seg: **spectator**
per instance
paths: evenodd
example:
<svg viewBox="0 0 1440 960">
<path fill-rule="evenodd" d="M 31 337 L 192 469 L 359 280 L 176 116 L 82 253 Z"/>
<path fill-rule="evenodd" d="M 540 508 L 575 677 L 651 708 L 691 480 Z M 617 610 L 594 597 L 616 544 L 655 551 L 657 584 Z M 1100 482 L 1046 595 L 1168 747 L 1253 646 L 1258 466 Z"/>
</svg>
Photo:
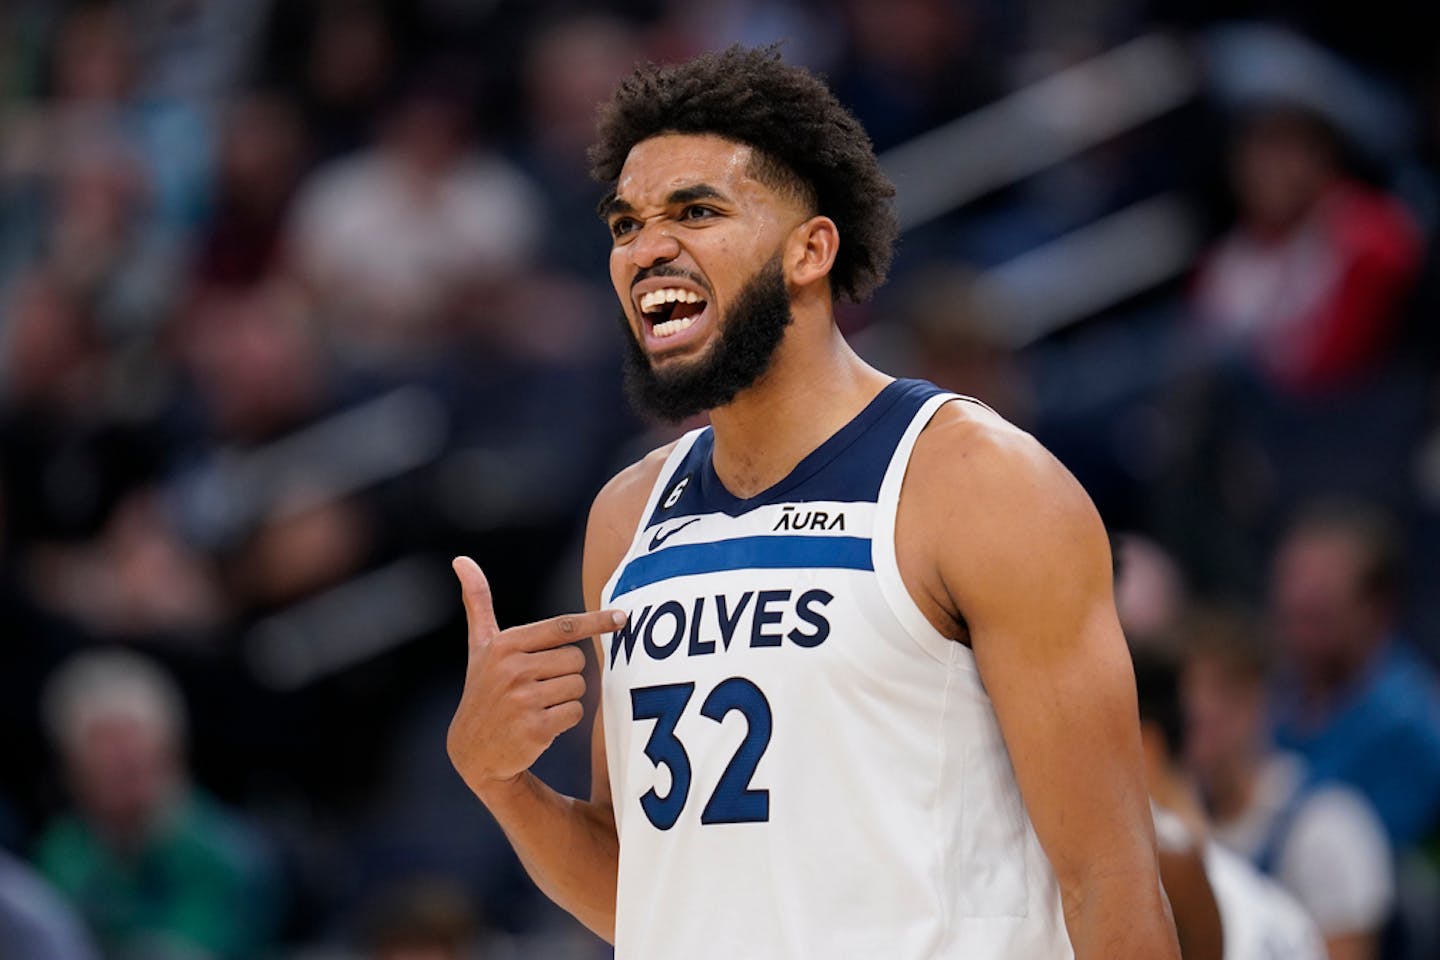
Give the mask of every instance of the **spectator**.
<svg viewBox="0 0 1440 960">
<path fill-rule="evenodd" d="M 1206 838 L 1207 825 L 1192 778 L 1181 764 L 1185 748 L 1179 689 L 1179 669 L 1173 657 L 1162 651 L 1142 648 L 1133 650 L 1146 776 L 1152 798 L 1159 848 L 1173 863 L 1161 878 L 1169 891 L 1175 883 L 1174 857 L 1198 846 L 1203 870 L 1219 914 L 1225 960 L 1260 960 L 1279 957 L 1288 960 L 1323 960 L 1326 950 L 1311 918 L 1284 889 L 1249 866 L 1244 860 Z M 1192 902 L 1175 898 L 1172 890 L 1172 900 L 1176 900 L 1176 925 L 1189 928 L 1192 944 L 1204 927 L 1204 911 Z M 1183 942 L 1186 960 L 1203 954 Z"/>
<path fill-rule="evenodd" d="M 472 292 L 527 263 L 538 238 L 540 200 L 527 178 L 496 155 L 479 150 L 467 131 L 465 108 L 449 83 L 416 86 L 392 108 L 376 147 L 318 170 L 297 199 L 292 228 L 292 254 L 340 342 L 367 363 L 386 367 L 432 353 L 452 316 Z"/>
<path fill-rule="evenodd" d="M 1288 105 L 1257 112 L 1243 123 L 1231 157 L 1231 174 L 1239 212 L 1238 223 L 1205 258 L 1195 283 L 1195 308 L 1208 334 L 1223 347 L 1251 354 L 1270 381 L 1294 392 L 1319 392 L 1348 384 L 1371 373 L 1384 357 L 1397 328 L 1397 309 L 1415 277 L 1420 255 L 1419 235 L 1410 217 L 1397 202 L 1343 173 L 1336 134 L 1316 113 Z"/>
<path fill-rule="evenodd" d="M 231 960 L 251 957 L 272 940 L 276 918 L 275 888 L 262 843 L 243 822 L 190 784 L 183 755 L 186 720 L 183 702 L 175 684 L 153 664 L 136 654 L 117 650 L 79 655 L 60 669 L 48 685 L 44 707 L 48 729 L 64 761 L 76 812 L 56 819 L 41 836 L 37 859 L 41 871 L 80 909 L 109 957 L 139 960 L 198 957 Z"/>
<path fill-rule="evenodd" d="M 1292 525 L 1274 555 L 1270 588 L 1270 615 L 1280 657 L 1281 683 L 1275 709 L 1278 746 L 1296 751 L 1306 760 L 1314 780 L 1337 780 L 1355 786 L 1374 806 L 1396 851 L 1403 851 L 1426 837 L 1436 826 L 1440 810 L 1440 705 L 1432 671 L 1397 633 L 1395 621 L 1400 587 L 1400 558 L 1395 533 L 1384 517 L 1356 504 L 1314 506 Z"/>
<path fill-rule="evenodd" d="M 198 240 L 197 279 L 201 284 L 242 286 L 262 281 L 281 258 L 282 229 L 306 159 L 306 140 L 297 110 L 291 102 L 277 93 L 256 93 L 240 99 L 229 108 L 223 128 L 216 171 L 216 191 L 212 216 Z"/>
<path fill-rule="evenodd" d="M 1269 663 L 1259 637 L 1242 618 L 1216 613 L 1196 617 L 1187 636 L 1188 657 L 1184 672 L 1188 757 L 1206 799 L 1216 839 L 1283 884 L 1311 914 L 1324 937 L 1331 960 L 1378 957 L 1381 932 L 1395 905 L 1394 867 L 1385 830 L 1365 800 L 1351 788 L 1316 781 L 1300 756 L 1275 750 L 1269 738 L 1266 687 Z"/>
</svg>

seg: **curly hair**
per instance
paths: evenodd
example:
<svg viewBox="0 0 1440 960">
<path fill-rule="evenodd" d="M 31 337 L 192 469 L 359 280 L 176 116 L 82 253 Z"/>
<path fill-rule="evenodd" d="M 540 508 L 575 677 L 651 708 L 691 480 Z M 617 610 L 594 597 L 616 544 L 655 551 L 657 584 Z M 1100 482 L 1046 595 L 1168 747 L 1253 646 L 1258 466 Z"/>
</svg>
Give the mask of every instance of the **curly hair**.
<svg viewBox="0 0 1440 960">
<path fill-rule="evenodd" d="M 737 45 L 672 66 L 645 65 L 621 82 L 598 114 L 596 143 L 588 150 L 592 176 L 600 182 L 614 184 L 633 145 L 664 133 L 713 134 L 750 146 L 756 153 L 749 174 L 772 188 L 792 191 L 816 213 L 833 219 L 842 240 L 829 278 L 835 295 L 859 302 L 885 279 L 898 229 L 889 202 L 896 190 L 880 168 L 871 143 L 858 121 L 812 72 L 782 62 L 776 45 L 752 50 Z"/>
</svg>

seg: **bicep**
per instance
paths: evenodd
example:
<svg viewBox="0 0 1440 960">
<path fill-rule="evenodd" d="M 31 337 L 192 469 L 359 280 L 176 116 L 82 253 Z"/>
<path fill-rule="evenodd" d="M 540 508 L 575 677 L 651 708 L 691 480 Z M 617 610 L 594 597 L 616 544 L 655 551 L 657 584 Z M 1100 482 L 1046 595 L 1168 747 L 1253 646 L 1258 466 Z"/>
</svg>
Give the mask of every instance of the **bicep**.
<svg viewBox="0 0 1440 960">
<path fill-rule="evenodd" d="M 965 539 L 952 530 L 940 543 L 942 576 L 967 624 L 979 672 L 993 705 L 1021 792 L 1037 834 L 1066 892 L 1101 873 L 1155 875 L 1154 835 L 1145 786 L 1133 670 L 1113 602 L 1108 539 L 1098 514 L 1077 482 L 1043 450 L 1019 445 L 996 453 L 999 464 L 962 492 L 965 502 L 983 505 L 963 510 Z M 963 541 L 963 552 L 947 547 Z"/>
<path fill-rule="evenodd" d="M 1153 835 L 1143 778 L 1133 675 L 1123 639 L 1112 614 L 1100 609 L 1063 611 L 1062 605 L 1036 597 L 1037 611 L 1008 619 L 974 618 L 970 633 L 981 677 L 991 698 L 1030 817 L 1063 886 L 1094 870 L 1153 870 Z"/>
</svg>

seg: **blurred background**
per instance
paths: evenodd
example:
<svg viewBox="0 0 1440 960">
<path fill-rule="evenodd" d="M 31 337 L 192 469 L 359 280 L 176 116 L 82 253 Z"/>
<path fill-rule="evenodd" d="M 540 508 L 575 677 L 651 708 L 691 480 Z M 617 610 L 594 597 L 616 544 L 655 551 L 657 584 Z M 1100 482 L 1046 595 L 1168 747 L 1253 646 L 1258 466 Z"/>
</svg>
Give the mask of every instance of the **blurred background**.
<svg viewBox="0 0 1440 960">
<path fill-rule="evenodd" d="M 1036 434 L 1079 476 L 1117 537 L 1119 609 L 1133 643 L 1168 651 L 1183 668 L 1185 764 L 1216 835 L 1285 883 L 1315 916 L 1336 956 L 1436 957 L 1440 718 L 1432 663 L 1440 652 L 1440 263 L 1440 6 L 1403 0 L 1242 3 L 1180 0 L 612 0 L 11 0 L 0 6 L 0 849 L 0 956 L 69 958 L 598 958 L 609 952 L 534 891 L 492 821 L 449 768 L 443 737 L 465 670 L 462 610 L 448 559 L 468 552 L 489 572 L 502 625 L 577 608 L 580 533 L 590 498 L 610 475 L 668 436 L 627 412 L 619 388 L 617 312 L 584 156 L 595 105 L 635 63 L 784 38 L 786 59 L 819 70 L 867 127 L 896 186 L 904 234 L 889 285 L 840 320 L 862 353 L 886 369 L 977 396 Z M 537 770 L 560 790 L 588 790 L 587 736 L 560 739 Z"/>
</svg>

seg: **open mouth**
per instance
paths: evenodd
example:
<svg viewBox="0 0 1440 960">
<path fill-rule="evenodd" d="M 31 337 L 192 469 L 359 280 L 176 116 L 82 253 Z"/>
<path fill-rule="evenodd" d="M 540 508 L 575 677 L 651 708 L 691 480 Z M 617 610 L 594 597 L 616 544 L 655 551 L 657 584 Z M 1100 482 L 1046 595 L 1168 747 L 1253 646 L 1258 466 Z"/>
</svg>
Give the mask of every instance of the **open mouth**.
<svg viewBox="0 0 1440 960">
<path fill-rule="evenodd" d="M 650 326 L 650 334 L 657 339 L 663 339 L 681 333 L 695 324 L 708 305 L 706 301 L 694 291 L 676 287 L 655 289 L 642 295 L 638 302 L 642 316 Z"/>
</svg>

